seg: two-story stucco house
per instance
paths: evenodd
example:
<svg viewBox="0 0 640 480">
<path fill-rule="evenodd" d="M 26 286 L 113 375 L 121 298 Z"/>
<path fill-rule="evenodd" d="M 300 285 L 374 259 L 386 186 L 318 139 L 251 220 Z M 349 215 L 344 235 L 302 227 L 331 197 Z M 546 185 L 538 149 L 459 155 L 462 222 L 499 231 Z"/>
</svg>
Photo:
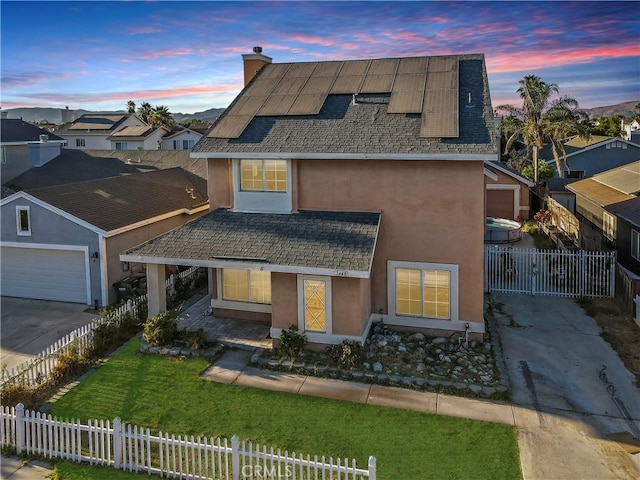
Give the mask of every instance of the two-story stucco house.
<svg viewBox="0 0 640 480">
<path fill-rule="evenodd" d="M 478 339 L 484 331 L 483 306 L 483 239 L 485 223 L 484 161 L 498 160 L 498 148 L 483 54 L 275 64 L 257 48 L 253 54 L 244 55 L 245 87 L 190 155 L 208 160 L 208 189 L 211 211 L 200 218 L 123 253 L 120 260 L 146 263 L 151 314 L 165 310 L 164 264 L 197 265 L 208 268 L 213 316 L 262 320 L 270 323 L 272 338 L 277 339 L 282 330 L 296 324 L 312 344 L 332 344 L 347 339 L 364 341 L 373 321 L 444 335 L 467 330 Z"/>
<path fill-rule="evenodd" d="M 54 132 L 67 141 L 67 148 L 73 149 L 102 150 L 108 150 L 112 149 L 112 142 L 109 137 L 118 131 L 126 127 L 136 127 L 147 126 L 145 122 L 134 113 L 122 114 L 85 114 Z"/>
</svg>

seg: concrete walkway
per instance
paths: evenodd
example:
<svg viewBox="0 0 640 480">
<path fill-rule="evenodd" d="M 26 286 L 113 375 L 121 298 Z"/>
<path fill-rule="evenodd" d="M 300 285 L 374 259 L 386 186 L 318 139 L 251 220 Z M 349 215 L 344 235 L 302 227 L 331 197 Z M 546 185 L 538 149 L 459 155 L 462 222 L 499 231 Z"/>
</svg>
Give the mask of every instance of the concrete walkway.
<svg viewBox="0 0 640 480">
<path fill-rule="evenodd" d="M 0 455 L 0 480 L 40 480 L 52 478 L 52 467 L 47 463 L 30 459 L 26 464 L 22 459 L 14 457 L 5 457 Z"/>
<path fill-rule="evenodd" d="M 311 396 L 419 411 L 428 413 L 468 418 L 516 426 L 516 414 L 513 405 L 495 401 L 483 401 L 430 392 L 419 392 L 401 388 L 376 385 L 264 370 L 246 366 L 253 352 L 231 350 L 227 352 L 202 374 L 202 378 L 220 383 L 237 385 Z"/>
</svg>

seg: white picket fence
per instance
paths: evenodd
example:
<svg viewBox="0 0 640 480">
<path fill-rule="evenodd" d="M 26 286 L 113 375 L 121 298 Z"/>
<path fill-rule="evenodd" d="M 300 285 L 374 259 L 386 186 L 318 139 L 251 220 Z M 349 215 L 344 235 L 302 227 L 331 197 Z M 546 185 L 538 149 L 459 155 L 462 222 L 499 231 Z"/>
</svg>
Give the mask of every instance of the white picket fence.
<svg viewBox="0 0 640 480">
<path fill-rule="evenodd" d="M 542 250 L 521 248 L 514 248 L 507 246 L 485 246 L 485 292 L 512 293 L 573 297 L 613 297 L 615 292 L 615 252 L 602 252 Z"/>
<path fill-rule="evenodd" d="M 177 436 L 161 432 L 153 436 L 148 429 L 125 424 L 117 418 L 112 422 L 101 420 L 91 420 L 86 423 L 75 421 L 61 421 L 39 412 L 25 410 L 21 403 L 14 407 L 0 407 L 0 445 L 14 447 L 19 454 L 32 454 L 112 467 L 133 472 L 141 472 L 169 478 L 236 480 L 251 478 L 323 479 L 352 480 L 376 479 L 376 457 L 369 457 L 367 469 L 358 468 L 355 460 L 329 458 L 285 452 L 243 441 L 234 436 L 230 442 L 225 438 Z"/>
<path fill-rule="evenodd" d="M 635 309 L 635 315 L 634 320 L 636 324 L 640 327 L 640 295 L 636 295 L 634 299 Z"/>
<path fill-rule="evenodd" d="M 94 330 L 100 325 L 108 321 L 120 322 L 126 313 L 137 315 L 139 307 L 147 302 L 147 293 L 136 298 L 130 299 L 109 313 L 108 318 L 99 317 L 90 323 L 71 332 L 60 339 L 33 358 L 11 369 L 2 369 L 0 377 L 0 387 L 9 382 L 17 382 L 25 386 L 34 386 L 46 381 L 58 362 L 58 355 L 72 351 L 80 355 L 84 354 L 92 346 Z M 199 267 L 192 267 L 176 275 L 171 275 L 166 281 L 166 288 L 172 292 L 176 277 L 188 278 L 196 273 Z"/>
</svg>

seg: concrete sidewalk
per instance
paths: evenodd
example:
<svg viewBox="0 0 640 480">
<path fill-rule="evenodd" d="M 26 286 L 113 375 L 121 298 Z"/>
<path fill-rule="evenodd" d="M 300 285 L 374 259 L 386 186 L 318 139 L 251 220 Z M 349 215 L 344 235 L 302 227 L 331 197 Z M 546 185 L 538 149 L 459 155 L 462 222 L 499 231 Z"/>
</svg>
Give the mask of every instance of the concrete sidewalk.
<svg viewBox="0 0 640 480">
<path fill-rule="evenodd" d="M 431 392 L 420 392 L 402 388 L 369 384 L 264 370 L 247 366 L 253 352 L 241 351 L 228 351 L 202 374 L 202 378 L 220 383 L 231 384 L 304 395 L 419 411 L 427 413 L 461 417 L 516 426 L 516 407 L 504 402 L 472 399 Z"/>
<path fill-rule="evenodd" d="M 0 455 L 0 480 L 36 480 L 51 479 L 52 475 L 52 466 L 42 461 L 31 460 L 25 463 L 22 459 L 15 457 L 7 457 Z"/>
<path fill-rule="evenodd" d="M 452 416 L 515 426 L 519 432 L 519 447 L 524 480 L 623 480 L 640 478 L 640 454 L 630 455 L 617 443 L 601 436 L 585 423 L 585 414 L 549 409 L 541 410 L 529 406 L 489 400 L 467 398 L 431 392 L 422 392 L 401 388 L 367 384 L 257 369 L 247 365 L 253 352 L 241 351 L 227 351 L 216 363 L 203 372 L 202 378 L 216 382 L 359 403 L 418 411 L 431 414 Z M 623 430 L 623 420 L 609 417 L 608 421 L 617 421 Z"/>
</svg>

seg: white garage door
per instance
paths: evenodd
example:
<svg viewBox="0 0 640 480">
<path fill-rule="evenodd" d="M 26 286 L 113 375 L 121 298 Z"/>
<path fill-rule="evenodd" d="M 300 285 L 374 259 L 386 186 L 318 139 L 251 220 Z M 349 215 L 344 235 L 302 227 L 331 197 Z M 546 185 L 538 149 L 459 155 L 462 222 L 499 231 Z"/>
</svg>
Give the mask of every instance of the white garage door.
<svg viewBox="0 0 640 480">
<path fill-rule="evenodd" d="M 3 246 L 1 250 L 1 262 L 0 266 L 1 274 L 0 293 L 4 296 L 41 299 L 80 303 L 88 303 L 87 294 L 87 274 L 85 251 L 33 248 L 11 247 Z"/>
</svg>

